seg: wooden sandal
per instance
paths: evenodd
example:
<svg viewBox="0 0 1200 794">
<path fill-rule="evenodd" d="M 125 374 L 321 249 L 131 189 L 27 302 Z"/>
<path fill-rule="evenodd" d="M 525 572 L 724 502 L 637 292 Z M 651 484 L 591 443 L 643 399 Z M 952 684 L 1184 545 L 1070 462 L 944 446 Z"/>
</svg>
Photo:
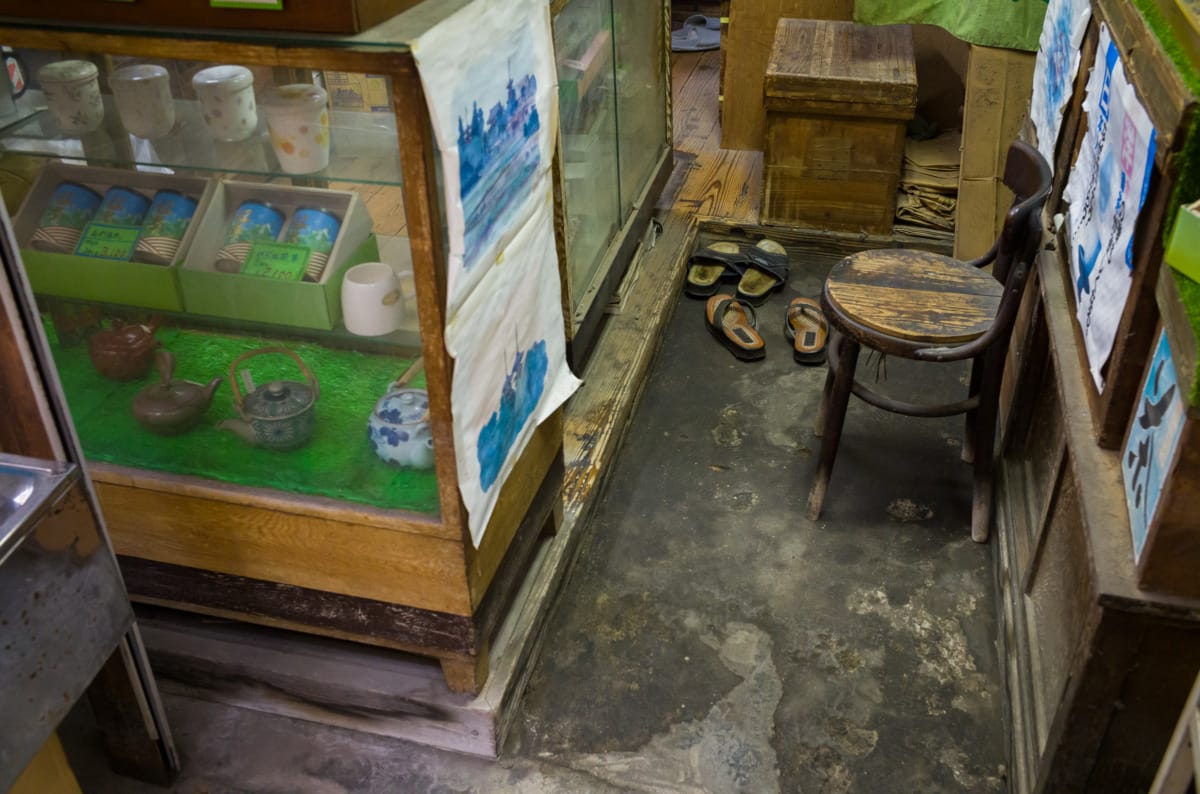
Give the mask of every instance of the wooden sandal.
<svg viewBox="0 0 1200 794">
<path fill-rule="evenodd" d="M 738 359 L 746 361 L 759 360 L 765 358 L 765 342 L 757 330 L 757 317 L 752 307 L 728 294 L 719 294 L 710 297 L 706 305 L 706 325 L 713 336 Z"/>
<path fill-rule="evenodd" d="M 788 304 L 784 322 L 784 335 L 793 343 L 793 358 L 798 364 L 815 365 L 825 362 L 828 333 L 828 324 L 817 301 L 804 297 L 796 297 Z"/>
<path fill-rule="evenodd" d="M 762 239 L 755 247 L 747 249 L 748 264 L 737 287 L 737 298 L 756 306 L 761 305 L 771 293 L 783 287 L 789 275 L 789 265 L 787 251 L 778 243 L 769 239 Z"/>
<path fill-rule="evenodd" d="M 718 242 L 694 252 L 689 261 L 688 270 L 684 287 L 685 294 L 691 297 L 706 298 L 716 293 L 722 280 L 741 274 L 749 260 L 741 246 L 733 242 Z"/>
</svg>

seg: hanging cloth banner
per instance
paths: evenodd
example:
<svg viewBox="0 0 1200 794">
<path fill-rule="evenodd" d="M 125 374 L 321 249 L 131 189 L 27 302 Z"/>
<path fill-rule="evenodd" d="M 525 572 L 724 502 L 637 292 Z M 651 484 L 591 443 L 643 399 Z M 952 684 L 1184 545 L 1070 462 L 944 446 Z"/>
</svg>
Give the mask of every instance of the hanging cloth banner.
<svg viewBox="0 0 1200 794">
<path fill-rule="evenodd" d="M 561 299 L 553 221 L 553 200 L 550 179 L 541 179 L 534 195 L 540 200 L 533 214 L 486 273 L 446 329 L 446 346 L 455 360 L 451 398 L 456 445 L 459 488 L 468 511 L 471 537 L 478 548 L 502 485 L 538 424 L 548 418 L 578 388 L 579 382 L 571 373 L 566 362 Z"/>
<path fill-rule="evenodd" d="M 558 117 L 557 80 L 548 2 L 544 0 L 475 0 L 434 26 L 411 45 L 424 90 L 441 159 L 448 244 L 446 317 L 452 318 L 513 235 L 531 215 L 538 199 L 533 189 L 538 180 L 550 171 Z"/>
<path fill-rule="evenodd" d="M 855 0 L 853 16 L 856 22 L 878 25 L 911 23 L 936 25 L 943 28 L 958 38 L 976 45 L 1032 51 L 1037 49 L 1048 0 Z"/>
<path fill-rule="evenodd" d="M 1089 78 L 1084 105 L 1088 121 L 1083 142 L 1063 195 L 1069 204 L 1070 255 L 1077 318 L 1081 326 L 1090 370 L 1098 389 L 1103 389 L 1103 368 L 1108 359 L 1130 288 L 1133 263 L 1133 232 L 1146 195 L 1154 160 L 1156 133 L 1127 76 L 1106 25 L 1101 25 L 1097 55 Z"/>
<path fill-rule="evenodd" d="M 1030 113 L 1036 132 L 1039 151 L 1053 170 L 1055 150 L 1061 126 L 1065 106 L 1071 95 L 1080 61 L 1080 49 L 1091 14 L 1090 0 L 1049 0 L 1036 59 Z"/>
<path fill-rule="evenodd" d="M 545 0 L 474 0 L 430 29 L 412 45 L 440 156 L 448 246 L 445 345 L 455 362 L 450 394 L 459 490 L 467 510 L 470 535 L 478 548 L 502 487 L 537 426 L 562 405 L 579 384 L 567 366 L 560 277 L 554 231 L 551 163 L 558 122 L 557 88 L 549 5 Z"/>
</svg>

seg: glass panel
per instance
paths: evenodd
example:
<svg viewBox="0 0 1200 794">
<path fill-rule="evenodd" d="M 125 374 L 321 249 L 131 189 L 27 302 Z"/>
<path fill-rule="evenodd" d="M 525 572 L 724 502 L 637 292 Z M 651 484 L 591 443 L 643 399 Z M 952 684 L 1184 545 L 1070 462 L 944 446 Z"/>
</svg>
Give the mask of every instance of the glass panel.
<svg viewBox="0 0 1200 794">
<path fill-rule="evenodd" d="M 620 197 L 622 214 L 626 216 L 650 179 L 666 145 L 667 137 L 665 109 L 668 80 L 664 70 L 662 3 L 652 0 L 613 0 L 616 37 L 616 64 L 619 156 L 620 160 Z"/>
<path fill-rule="evenodd" d="M 562 151 L 567 219 L 568 282 L 574 309 L 597 273 L 609 244 L 622 223 L 619 209 L 611 11 L 611 0 L 574 0 L 554 20 L 562 126 Z"/>
<path fill-rule="evenodd" d="M 160 473 L 432 515 L 439 511 L 425 398 L 381 405 L 420 354 L 419 326 L 390 86 L 383 78 L 361 74 L 222 66 L 215 99 L 193 78 L 212 63 L 136 60 L 21 50 L 29 84 L 17 111 L 37 113 L 0 131 L 5 170 L 29 178 L 24 196 L 14 195 L 15 179 L 4 183 L 16 238 L 87 459 L 137 469 L 144 478 Z M 425 385 L 418 374 L 407 387 Z"/>
</svg>

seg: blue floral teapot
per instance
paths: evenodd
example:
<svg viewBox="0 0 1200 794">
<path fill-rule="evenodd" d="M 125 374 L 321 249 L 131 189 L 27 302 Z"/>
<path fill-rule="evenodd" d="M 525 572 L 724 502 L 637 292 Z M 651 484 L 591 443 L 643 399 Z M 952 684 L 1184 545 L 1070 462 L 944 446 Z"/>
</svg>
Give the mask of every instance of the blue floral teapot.
<svg viewBox="0 0 1200 794">
<path fill-rule="evenodd" d="M 403 467 L 420 468 L 431 468 L 434 461 L 433 442 L 429 420 L 429 399 L 427 391 L 423 389 L 394 387 L 378 400 L 368 421 L 368 437 L 376 454 L 383 460 Z"/>
</svg>

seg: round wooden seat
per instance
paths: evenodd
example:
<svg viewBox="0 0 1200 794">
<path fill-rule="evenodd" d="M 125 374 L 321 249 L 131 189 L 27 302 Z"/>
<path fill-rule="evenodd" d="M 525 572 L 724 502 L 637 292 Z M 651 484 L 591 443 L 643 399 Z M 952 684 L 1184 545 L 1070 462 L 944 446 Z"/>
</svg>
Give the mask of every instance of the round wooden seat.
<svg viewBox="0 0 1200 794">
<path fill-rule="evenodd" d="M 971 341 L 985 332 L 994 321 L 1005 287 L 985 271 L 951 258 L 931 253 L 904 249 L 885 249 L 857 253 L 838 263 L 830 272 L 825 287 L 828 305 L 834 314 L 830 319 L 836 326 L 839 312 L 852 322 L 900 340 L 944 345 Z"/>
</svg>

